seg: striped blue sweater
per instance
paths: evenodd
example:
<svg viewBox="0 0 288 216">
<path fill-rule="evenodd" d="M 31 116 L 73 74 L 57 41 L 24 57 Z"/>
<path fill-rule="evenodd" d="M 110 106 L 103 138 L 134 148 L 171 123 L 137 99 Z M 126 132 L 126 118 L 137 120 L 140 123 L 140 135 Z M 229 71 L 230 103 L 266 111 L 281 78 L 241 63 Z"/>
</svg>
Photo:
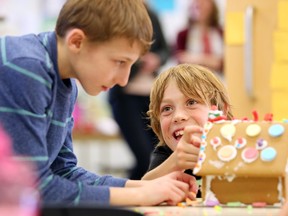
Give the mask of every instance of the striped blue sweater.
<svg viewBox="0 0 288 216">
<path fill-rule="evenodd" d="M 84 202 L 103 204 L 109 204 L 109 186 L 124 186 L 126 179 L 115 178 L 111 176 L 100 176 L 87 171 L 77 166 L 77 160 L 73 152 L 72 140 L 71 133 L 73 125 L 72 113 L 77 95 L 77 88 L 73 79 L 61 80 L 58 72 L 56 36 L 55 32 L 46 32 L 38 35 L 31 34 L 18 37 L 14 37 L 8 36 L 0 38 L 0 48 L 1 52 L 0 61 L 0 123 L 12 138 L 13 143 L 13 147 L 20 160 L 33 161 L 36 165 L 39 181 L 38 185 L 44 203 L 72 203 L 76 204 Z"/>
</svg>

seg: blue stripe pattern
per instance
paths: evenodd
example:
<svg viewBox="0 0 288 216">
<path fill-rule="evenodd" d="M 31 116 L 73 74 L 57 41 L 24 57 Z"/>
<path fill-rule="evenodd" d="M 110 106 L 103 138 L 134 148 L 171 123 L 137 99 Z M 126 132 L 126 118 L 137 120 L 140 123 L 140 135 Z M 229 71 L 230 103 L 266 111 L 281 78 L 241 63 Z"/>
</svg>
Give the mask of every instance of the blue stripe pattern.
<svg viewBox="0 0 288 216">
<path fill-rule="evenodd" d="M 5 37 L 3 37 L 1 41 L 1 48 L 2 58 L 3 64 L 8 67 L 9 67 L 17 72 L 18 72 L 27 76 L 37 81 L 38 81 L 46 86 L 50 89 L 52 88 L 52 84 L 47 81 L 40 76 L 37 75 L 32 72 L 18 66 L 14 64 L 7 61 L 7 59 Z"/>
</svg>

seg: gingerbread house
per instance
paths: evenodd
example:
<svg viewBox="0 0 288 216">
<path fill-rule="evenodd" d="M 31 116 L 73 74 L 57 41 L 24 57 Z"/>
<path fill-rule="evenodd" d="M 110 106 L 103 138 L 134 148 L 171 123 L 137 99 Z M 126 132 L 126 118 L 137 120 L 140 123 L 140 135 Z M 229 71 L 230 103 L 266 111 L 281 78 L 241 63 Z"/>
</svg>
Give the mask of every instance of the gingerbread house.
<svg viewBox="0 0 288 216">
<path fill-rule="evenodd" d="M 232 202 L 239 202 L 244 204 L 263 203 L 270 205 L 281 204 L 287 196 L 288 183 L 287 174 L 288 138 L 288 123 L 284 121 L 282 122 L 266 121 L 244 120 L 234 120 L 228 121 L 219 119 L 221 121 L 209 122 L 205 125 L 201 143 L 200 152 L 197 165 L 194 169 L 194 174 L 202 176 L 202 196 L 205 202 L 209 205 L 209 198 L 214 204 L 226 204 Z"/>
</svg>

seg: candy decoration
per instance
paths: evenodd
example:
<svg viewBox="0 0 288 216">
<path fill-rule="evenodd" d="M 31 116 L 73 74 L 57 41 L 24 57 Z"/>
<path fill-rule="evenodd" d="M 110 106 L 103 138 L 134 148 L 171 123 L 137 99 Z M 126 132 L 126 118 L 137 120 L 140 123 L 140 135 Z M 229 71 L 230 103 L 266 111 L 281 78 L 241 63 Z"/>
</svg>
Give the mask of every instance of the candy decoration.
<svg viewBox="0 0 288 216">
<path fill-rule="evenodd" d="M 273 114 L 269 113 L 267 113 L 266 115 L 265 113 L 264 120 L 265 121 L 267 121 L 272 122 L 273 120 Z"/>
<path fill-rule="evenodd" d="M 254 120 L 254 121 L 258 121 L 259 118 L 258 115 L 257 111 L 253 110 L 255 111 L 252 111 L 253 116 Z"/>
<path fill-rule="evenodd" d="M 193 170 L 193 174 L 197 174 L 200 170 L 202 167 L 202 160 L 201 162 L 199 161 L 198 161 Z"/>
<path fill-rule="evenodd" d="M 213 207 L 220 204 L 220 203 L 215 195 L 212 191 L 208 191 L 205 197 L 204 202 L 203 202 L 205 206 Z"/>
<path fill-rule="evenodd" d="M 263 208 L 267 206 L 267 203 L 265 202 L 253 202 L 252 205 L 254 207 L 262 207 Z"/>
<path fill-rule="evenodd" d="M 208 121 L 211 122 L 215 122 L 219 121 L 226 120 L 226 116 L 223 115 L 223 111 L 219 110 L 218 110 L 217 106 L 213 105 L 212 105 L 211 109 L 208 114 Z"/>
<path fill-rule="evenodd" d="M 241 155 L 244 162 L 248 163 L 252 163 L 254 161 L 258 158 L 259 153 L 256 148 L 252 147 L 248 147 L 243 150 Z"/>
<path fill-rule="evenodd" d="M 209 122 L 205 123 L 204 128 L 204 133 L 206 133 L 213 127 L 213 123 L 208 121 Z"/>
<path fill-rule="evenodd" d="M 233 160 L 237 155 L 237 151 L 235 147 L 231 145 L 227 145 L 225 146 L 224 146 L 220 149 L 219 150 L 217 154 L 218 158 L 223 161 L 226 162 Z"/>
<path fill-rule="evenodd" d="M 211 122 L 215 122 L 223 120 L 224 120 L 228 119 L 224 116 L 217 116 L 219 117 L 215 117 L 208 120 Z"/>
<path fill-rule="evenodd" d="M 235 140 L 235 145 L 234 143 L 235 148 L 240 149 L 244 147 L 247 143 L 247 140 L 246 139 L 241 137 L 242 138 L 239 138 Z"/>
<path fill-rule="evenodd" d="M 198 157 L 199 162 L 203 163 L 202 162 L 206 159 L 206 154 L 204 152 L 200 152 L 199 155 L 199 159 Z"/>
<path fill-rule="evenodd" d="M 227 202 L 227 206 L 230 207 L 239 207 L 243 206 L 243 203 L 236 201 L 234 202 Z"/>
<path fill-rule="evenodd" d="M 202 141 L 201 139 L 201 146 L 199 146 L 205 148 L 207 146 L 207 142 L 203 139 Z"/>
<path fill-rule="evenodd" d="M 257 140 L 256 144 L 256 148 L 257 150 L 261 150 L 267 147 L 268 146 L 268 142 L 262 138 L 261 138 Z"/>
<path fill-rule="evenodd" d="M 269 135 L 273 137 L 277 137 L 281 136 L 284 132 L 285 131 L 284 127 L 280 124 L 276 124 L 274 125 L 273 125 L 269 127 L 269 132 L 268 130 Z"/>
<path fill-rule="evenodd" d="M 218 137 L 214 137 L 214 138 L 210 140 L 210 143 L 213 147 L 215 151 L 217 147 L 221 145 L 221 139 Z"/>
<path fill-rule="evenodd" d="M 246 134 L 251 137 L 254 137 L 259 135 L 261 131 L 261 127 L 257 124 L 250 124 L 246 129 Z"/>
<path fill-rule="evenodd" d="M 231 142 L 232 141 L 232 137 L 235 135 L 236 129 L 234 125 L 232 124 L 227 124 L 223 126 L 222 126 L 220 130 L 221 135 L 226 139 Z"/>
<path fill-rule="evenodd" d="M 268 162 L 272 161 L 276 158 L 277 154 L 277 151 L 272 147 L 269 147 L 265 148 L 265 149 L 261 151 L 261 153 L 260 157 L 262 161 L 266 161 Z"/>
</svg>

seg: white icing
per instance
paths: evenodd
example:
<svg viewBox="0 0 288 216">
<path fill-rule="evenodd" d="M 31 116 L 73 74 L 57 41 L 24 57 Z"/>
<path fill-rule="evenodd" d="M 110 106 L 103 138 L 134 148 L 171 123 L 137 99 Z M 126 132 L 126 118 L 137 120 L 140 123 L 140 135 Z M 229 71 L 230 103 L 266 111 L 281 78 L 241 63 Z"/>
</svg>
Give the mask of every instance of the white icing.
<svg viewBox="0 0 288 216">
<path fill-rule="evenodd" d="M 197 163 L 193 170 L 193 174 L 197 174 L 200 170 L 201 169 L 201 165 L 198 163 Z"/>
<path fill-rule="evenodd" d="M 206 187 L 205 194 L 213 193 L 211 190 L 211 183 L 212 181 L 215 177 L 216 176 L 208 175 L 206 177 Z"/>
<path fill-rule="evenodd" d="M 282 178 L 280 177 L 278 177 L 278 183 L 277 187 L 278 193 L 278 198 L 279 202 L 282 202 L 283 196 L 283 191 Z"/>
<path fill-rule="evenodd" d="M 208 131 L 213 127 L 213 123 L 209 122 L 207 122 L 204 126 L 204 130 L 208 130 Z"/>
<path fill-rule="evenodd" d="M 222 137 L 226 139 L 230 142 L 231 142 L 234 135 L 235 135 L 236 129 L 234 125 L 230 123 L 231 124 L 226 124 L 221 127 L 220 129 L 220 133 Z"/>
<path fill-rule="evenodd" d="M 241 122 L 242 122 L 242 120 L 236 119 L 235 119 L 230 122 L 234 125 L 235 125 Z"/>
<path fill-rule="evenodd" d="M 219 180 L 223 180 L 225 178 L 221 176 L 216 176 Z"/>
<path fill-rule="evenodd" d="M 273 205 L 274 207 L 278 207 L 278 208 L 282 207 L 282 204 L 280 203 L 274 203 Z"/>
<path fill-rule="evenodd" d="M 234 171 L 238 171 L 239 169 L 239 168 L 243 167 L 244 163 L 241 161 L 240 161 L 237 166 L 234 167 Z"/>
<path fill-rule="evenodd" d="M 228 182 L 232 182 L 236 177 L 235 173 L 234 175 L 225 176 L 225 178 L 226 178 Z"/>
<path fill-rule="evenodd" d="M 208 163 L 218 169 L 222 168 L 225 164 L 224 162 L 217 160 L 211 160 L 207 161 L 210 162 Z"/>
<path fill-rule="evenodd" d="M 286 162 L 285 172 L 288 173 L 288 158 Z"/>
</svg>

